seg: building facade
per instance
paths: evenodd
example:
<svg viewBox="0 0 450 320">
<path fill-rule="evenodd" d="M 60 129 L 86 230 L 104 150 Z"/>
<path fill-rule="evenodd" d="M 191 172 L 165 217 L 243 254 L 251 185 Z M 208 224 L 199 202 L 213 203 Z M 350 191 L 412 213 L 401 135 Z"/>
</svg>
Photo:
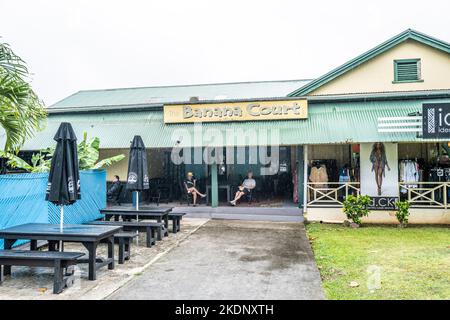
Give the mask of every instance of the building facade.
<svg viewBox="0 0 450 320">
<path fill-rule="evenodd" d="M 49 146 L 60 122 L 69 121 L 80 136 L 85 130 L 90 137 L 97 136 L 101 139 L 101 158 L 121 153 L 127 155 L 130 142 L 134 135 L 141 135 L 149 153 L 151 177 L 170 201 L 177 199 L 182 191 L 180 182 L 187 172 L 193 172 L 203 189 L 208 191 L 209 203 L 213 207 L 223 205 L 249 170 L 254 173 L 260 202 L 267 206 L 295 205 L 302 209 L 310 220 L 343 221 L 342 202 L 348 195 L 367 194 L 373 198 L 373 210 L 369 220 L 377 222 L 395 222 L 393 203 L 399 199 L 409 200 L 412 207 L 411 223 L 450 223 L 449 205 L 450 197 L 450 116 L 450 70 L 450 44 L 413 30 L 407 30 L 320 77 L 312 80 L 277 81 L 81 91 L 49 107 L 47 128 L 25 144 L 24 150 L 38 150 Z M 108 179 L 116 174 L 126 177 L 127 164 L 125 160 L 108 169 Z"/>
</svg>

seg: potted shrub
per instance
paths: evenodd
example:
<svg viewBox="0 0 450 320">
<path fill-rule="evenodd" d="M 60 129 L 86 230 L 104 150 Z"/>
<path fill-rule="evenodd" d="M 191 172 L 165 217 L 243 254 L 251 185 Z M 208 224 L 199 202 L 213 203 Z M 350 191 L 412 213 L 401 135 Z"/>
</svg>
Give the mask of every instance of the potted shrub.
<svg viewBox="0 0 450 320">
<path fill-rule="evenodd" d="M 409 209 L 410 205 L 408 201 L 404 200 L 406 201 L 399 201 L 395 202 L 395 205 L 397 209 L 396 216 L 396 217 L 399 222 L 399 223 L 398 227 L 402 228 L 406 227 L 406 226 L 408 222 L 408 218 L 410 214 Z"/>
<path fill-rule="evenodd" d="M 365 195 L 365 196 L 360 195 L 356 196 L 350 194 L 343 203 L 343 211 L 346 215 L 348 219 L 349 219 L 354 223 L 350 224 L 353 227 L 359 227 L 361 224 L 361 217 L 368 216 L 369 212 L 368 208 L 370 204 L 371 200 L 369 196 Z"/>
</svg>

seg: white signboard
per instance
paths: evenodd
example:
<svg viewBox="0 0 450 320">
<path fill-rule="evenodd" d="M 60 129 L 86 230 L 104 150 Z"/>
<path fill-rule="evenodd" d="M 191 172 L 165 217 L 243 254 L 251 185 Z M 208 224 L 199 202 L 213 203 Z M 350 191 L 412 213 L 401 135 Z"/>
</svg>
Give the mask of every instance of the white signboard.
<svg viewBox="0 0 450 320">
<path fill-rule="evenodd" d="M 395 143 L 384 143 L 378 142 L 376 143 L 361 143 L 360 151 L 361 189 L 361 194 L 373 197 L 399 197 L 398 180 L 398 145 Z"/>
</svg>

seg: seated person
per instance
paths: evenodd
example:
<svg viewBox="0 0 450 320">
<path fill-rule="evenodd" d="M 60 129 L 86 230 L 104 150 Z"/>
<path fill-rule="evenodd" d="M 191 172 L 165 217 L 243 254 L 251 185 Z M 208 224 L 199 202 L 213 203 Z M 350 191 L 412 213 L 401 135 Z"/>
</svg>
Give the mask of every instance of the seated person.
<svg viewBox="0 0 450 320">
<path fill-rule="evenodd" d="M 247 177 L 243 182 L 238 188 L 238 191 L 236 192 L 234 200 L 230 201 L 231 205 L 235 206 L 237 201 L 243 196 L 245 195 L 246 196 L 250 194 L 251 190 L 255 189 L 256 183 L 256 182 L 253 178 L 253 174 L 251 170 L 247 173 Z"/>
<path fill-rule="evenodd" d="M 110 200 L 116 200 L 119 195 L 121 188 L 120 189 L 121 184 L 120 179 L 118 175 L 115 175 L 111 185 L 110 186 L 108 191 L 107 192 L 107 199 Z"/>
<path fill-rule="evenodd" d="M 187 178 L 183 182 L 186 189 L 187 193 L 192 195 L 193 199 L 193 206 L 196 206 L 197 196 L 199 196 L 203 198 L 207 195 L 200 192 L 199 192 L 195 185 L 196 181 L 195 177 L 194 177 L 192 172 L 188 172 L 187 174 Z"/>
</svg>

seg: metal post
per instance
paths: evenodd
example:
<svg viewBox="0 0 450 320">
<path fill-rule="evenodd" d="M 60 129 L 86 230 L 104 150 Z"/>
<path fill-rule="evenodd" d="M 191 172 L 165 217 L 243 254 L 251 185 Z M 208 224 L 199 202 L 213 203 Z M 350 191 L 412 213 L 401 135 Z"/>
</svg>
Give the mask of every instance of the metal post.
<svg viewBox="0 0 450 320">
<path fill-rule="evenodd" d="M 139 191 L 135 191 L 136 193 L 136 210 L 139 210 Z"/>
<path fill-rule="evenodd" d="M 212 164 L 211 165 L 211 206 L 213 207 L 217 207 L 218 205 L 218 174 L 217 165 L 218 164 L 214 163 Z"/>
<path fill-rule="evenodd" d="M 447 209 L 447 182 L 444 182 L 444 208 Z"/>
<path fill-rule="evenodd" d="M 64 216 L 64 207 L 62 204 L 60 207 L 60 230 L 61 234 L 63 232 Z M 59 242 L 59 251 L 62 252 L 63 250 L 63 243 L 61 239 Z"/>
<path fill-rule="evenodd" d="M 136 210 L 139 210 L 139 191 L 136 191 Z M 138 235 L 136 238 L 136 244 L 138 247 L 139 243 L 139 232 L 140 231 L 136 230 L 136 234 Z M 138 216 L 139 218 L 138 212 L 136 215 L 136 222 L 140 221 L 139 220 Z"/>
<path fill-rule="evenodd" d="M 308 145 L 304 145 L 303 150 L 303 161 L 304 165 L 303 184 L 303 189 L 304 187 L 303 194 L 303 213 L 306 214 L 307 210 L 307 198 L 308 190 L 307 186 L 308 180 Z"/>
<path fill-rule="evenodd" d="M 62 204 L 60 207 L 60 232 L 63 232 L 64 215 L 64 207 Z"/>
<path fill-rule="evenodd" d="M 295 165 L 296 165 L 295 171 L 297 175 L 296 180 L 297 178 L 297 190 L 294 190 L 297 192 L 298 206 L 299 208 L 303 208 L 304 191 L 303 184 L 304 179 L 303 164 L 304 159 L 303 158 L 303 146 L 295 146 L 297 160 Z"/>
</svg>

